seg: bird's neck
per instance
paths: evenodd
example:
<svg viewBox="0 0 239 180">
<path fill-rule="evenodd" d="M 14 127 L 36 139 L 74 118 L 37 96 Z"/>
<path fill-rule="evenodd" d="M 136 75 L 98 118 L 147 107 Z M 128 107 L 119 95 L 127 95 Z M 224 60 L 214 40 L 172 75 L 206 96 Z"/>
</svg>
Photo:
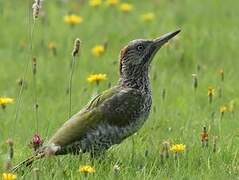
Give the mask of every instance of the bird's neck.
<svg viewBox="0 0 239 180">
<path fill-rule="evenodd" d="M 150 87 L 149 74 L 149 67 L 147 66 L 140 68 L 129 67 L 125 68 L 124 67 L 121 73 L 119 81 L 119 85 L 125 87 L 134 88 L 139 90 L 145 93 L 150 93 L 151 91 Z"/>
</svg>

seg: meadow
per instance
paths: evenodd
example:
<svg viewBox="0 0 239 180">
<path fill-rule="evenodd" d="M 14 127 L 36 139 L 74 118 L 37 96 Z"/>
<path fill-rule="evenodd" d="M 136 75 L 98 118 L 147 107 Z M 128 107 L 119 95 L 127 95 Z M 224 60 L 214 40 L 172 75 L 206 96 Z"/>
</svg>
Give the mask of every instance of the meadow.
<svg viewBox="0 0 239 180">
<path fill-rule="evenodd" d="M 69 107 L 69 82 L 71 55 L 76 37 L 81 40 L 80 55 L 76 57 L 75 67 L 72 82 L 72 113 L 76 113 L 96 94 L 116 84 L 119 76 L 118 58 L 120 50 L 131 40 L 145 38 L 155 38 L 165 33 L 179 29 L 183 30 L 180 34 L 161 49 L 153 61 L 150 74 L 153 97 L 153 107 L 149 118 L 144 125 L 142 129 L 119 145 L 113 146 L 102 159 L 91 159 L 89 155 L 52 157 L 37 161 L 31 167 L 16 173 L 18 179 L 33 179 L 38 176 L 42 179 L 170 179 L 239 179 L 239 120 L 238 116 L 239 90 L 238 77 L 239 61 L 239 20 L 239 1 L 233 0 L 207 0 L 203 1 L 183 0 L 129 0 L 110 5 L 103 1 L 99 5 L 93 4 L 86 0 L 44 0 L 38 16 L 34 21 L 32 15 L 32 0 L 23 0 L 19 1 L 11 0 L 6 1 L 0 0 L 0 62 L 0 97 L 11 97 L 14 102 L 1 106 L 0 111 L 0 174 L 7 171 L 5 165 L 9 155 L 9 146 L 6 140 L 13 139 L 14 155 L 10 163 L 15 164 L 32 154 L 33 150 L 28 146 L 34 134 L 38 133 L 42 139 L 46 142 L 62 123 L 68 119 Z M 106 79 L 97 83 L 89 81 L 88 76 L 99 73 L 106 74 Z M 96 172 L 88 174 L 79 172 L 79 166 L 88 165 L 94 168 Z M 183 144 L 186 148 L 181 152 L 175 153 L 170 149 L 175 144 Z M 36 75 L 33 74 L 32 56 L 36 58 Z M 36 115 L 35 107 L 36 101 L 39 107 Z M 37 174 L 33 172 L 33 168 L 38 168 Z M 122 2 L 128 4 L 122 7 Z M 204 126 L 207 132 L 202 132 Z M 205 142 L 204 147 L 201 140 Z"/>
</svg>

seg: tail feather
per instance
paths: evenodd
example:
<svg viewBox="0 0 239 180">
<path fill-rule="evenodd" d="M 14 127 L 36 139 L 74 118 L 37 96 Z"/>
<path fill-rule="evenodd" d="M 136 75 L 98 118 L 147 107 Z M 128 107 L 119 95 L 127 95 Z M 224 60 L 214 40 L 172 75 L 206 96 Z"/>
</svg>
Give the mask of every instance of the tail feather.
<svg viewBox="0 0 239 180">
<path fill-rule="evenodd" d="M 11 169 L 11 172 L 15 172 L 21 168 L 21 167 L 26 166 L 26 167 L 32 164 L 35 160 L 43 158 L 45 155 L 45 154 L 46 153 L 42 152 L 36 155 L 34 155 L 30 157 L 19 163 Z"/>
</svg>

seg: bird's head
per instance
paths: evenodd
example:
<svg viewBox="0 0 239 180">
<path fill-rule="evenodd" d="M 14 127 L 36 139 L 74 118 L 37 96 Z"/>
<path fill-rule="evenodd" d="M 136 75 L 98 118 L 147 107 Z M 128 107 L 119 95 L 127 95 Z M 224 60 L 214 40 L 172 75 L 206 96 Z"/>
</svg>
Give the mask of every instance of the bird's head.
<svg viewBox="0 0 239 180">
<path fill-rule="evenodd" d="M 150 64 L 155 55 L 162 46 L 172 38 L 177 35 L 180 31 L 181 30 L 176 30 L 178 31 L 168 33 L 155 39 L 150 40 L 140 39 L 134 40 L 128 43 L 128 45 L 121 50 L 120 57 L 120 74 L 122 75 L 126 75 L 126 76 L 135 72 L 144 70 L 144 68 L 147 68 Z"/>
</svg>

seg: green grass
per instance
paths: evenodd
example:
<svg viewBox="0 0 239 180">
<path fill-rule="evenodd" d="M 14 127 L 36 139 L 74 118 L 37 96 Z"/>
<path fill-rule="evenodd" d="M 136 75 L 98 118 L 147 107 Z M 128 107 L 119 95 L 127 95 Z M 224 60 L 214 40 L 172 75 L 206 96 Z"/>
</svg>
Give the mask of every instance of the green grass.
<svg viewBox="0 0 239 180">
<path fill-rule="evenodd" d="M 84 175 L 78 172 L 78 166 L 88 164 L 96 167 L 96 173 L 88 176 L 89 179 L 215 179 L 237 179 L 239 175 L 239 131 L 238 110 L 237 106 L 234 113 L 226 112 L 221 120 L 219 109 L 221 105 L 227 105 L 233 100 L 238 103 L 239 87 L 238 83 L 239 55 L 238 47 L 239 37 L 239 1 L 233 0 L 213 0 L 207 1 L 177 0 L 129 0 L 134 6 L 134 10 L 127 14 L 121 12 L 115 7 L 108 7 L 103 5 L 96 9 L 89 6 L 87 1 L 80 0 L 67 3 L 45 0 L 43 6 L 44 16 L 37 20 L 33 32 L 33 54 L 37 59 L 38 68 L 37 77 L 37 88 L 39 104 L 39 131 L 45 142 L 68 117 L 68 98 L 66 91 L 69 72 L 69 65 L 74 39 L 78 36 L 82 41 L 81 55 L 77 60 L 77 65 L 73 81 L 73 112 L 79 111 L 89 100 L 95 91 L 99 92 L 108 88 L 109 83 L 116 84 L 118 77 L 118 64 L 116 63 L 120 49 L 129 41 L 138 38 L 154 38 L 164 33 L 178 29 L 182 29 L 178 39 L 171 42 L 169 46 L 163 47 L 155 58 L 151 68 L 151 79 L 153 94 L 153 106 L 150 117 L 138 134 L 125 140 L 122 144 L 115 146 L 107 152 L 103 161 L 90 159 L 88 154 L 79 157 L 75 156 L 53 157 L 35 162 L 33 167 L 39 167 L 41 179 L 84 179 Z M 0 96 L 8 96 L 17 99 L 19 90 L 16 80 L 23 77 L 26 65 L 29 60 L 30 52 L 28 47 L 31 42 L 29 38 L 31 26 L 29 10 L 32 3 L 26 0 L 22 1 L 9 0 L 0 2 L 0 61 Z M 3 166 L 7 153 L 6 139 L 13 138 L 15 151 L 14 164 L 28 156 L 32 153 L 27 145 L 36 131 L 36 123 L 33 105 L 33 78 L 30 66 L 26 74 L 27 88 L 23 91 L 19 117 L 15 122 L 15 111 L 17 103 L 7 106 L 5 111 L 0 110 L 0 170 L 4 172 Z M 161 143 L 166 140 L 175 143 L 182 143 L 187 145 L 186 151 L 176 160 L 171 156 L 161 164 L 160 155 Z M 85 80 L 90 73 L 104 73 L 108 74 L 108 80 L 101 83 L 98 88 Z M 84 18 L 83 23 L 72 27 L 64 23 L 63 16 L 70 12 L 80 15 Z M 97 58 L 92 56 L 91 49 L 94 45 L 108 41 L 108 48 L 104 55 Z M 209 131 L 209 148 L 201 148 L 200 134 L 205 124 Z M 156 18 L 151 22 L 145 23 L 140 20 L 140 15 L 145 12 L 155 12 Z M 213 86 L 216 91 L 212 104 L 208 104 L 207 90 L 208 86 Z M 196 94 L 192 87 L 192 73 L 198 73 L 199 85 Z M 18 174 L 18 179 L 32 179 L 31 167 L 23 173 Z M 48 42 L 55 42 L 57 46 L 57 57 L 47 47 Z M 225 69 L 225 82 L 220 83 L 219 69 Z M 217 152 L 213 153 L 212 143 L 214 135 L 217 138 Z M 120 165 L 120 171 L 117 175 L 112 169 L 115 164 Z M 162 91 L 165 87 L 167 97 L 162 101 Z M 223 96 L 219 97 L 219 88 L 223 89 Z M 197 71 L 198 64 L 201 68 Z"/>
</svg>

